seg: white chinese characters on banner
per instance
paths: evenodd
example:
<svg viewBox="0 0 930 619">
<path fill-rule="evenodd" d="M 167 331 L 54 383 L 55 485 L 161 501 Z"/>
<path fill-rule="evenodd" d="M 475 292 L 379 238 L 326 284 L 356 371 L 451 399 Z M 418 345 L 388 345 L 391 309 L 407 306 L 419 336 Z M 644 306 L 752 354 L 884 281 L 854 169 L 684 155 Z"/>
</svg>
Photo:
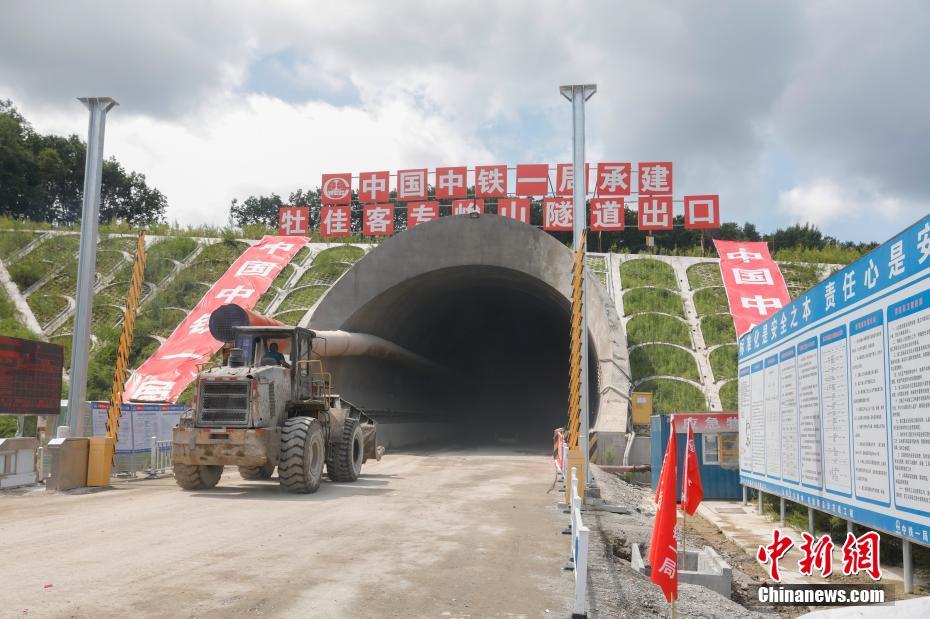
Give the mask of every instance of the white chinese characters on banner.
<svg viewBox="0 0 930 619">
<path fill-rule="evenodd" d="M 292 207 L 283 207 L 279 209 L 279 234 L 284 236 L 295 235 L 307 235 L 309 227 L 309 208 L 305 207 Z"/>
<path fill-rule="evenodd" d="M 366 236 L 389 236 L 393 233 L 394 227 L 394 211 L 393 204 L 373 204 L 364 206 L 363 221 L 363 231 Z"/>
<path fill-rule="evenodd" d="M 475 194 L 477 198 L 500 197 L 506 197 L 508 191 L 507 180 L 507 165 L 493 165 L 491 166 L 477 166 L 475 169 Z"/>
<path fill-rule="evenodd" d="M 193 322 L 188 329 L 188 333 L 193 334 L 203 334 L 209 332 L 209 325 L 210 313 L 204 313 Z"/>
<path fill-rule="evenodd" d="M 322 238 L 343 237 L 350 235 L 351 212 L 349 206 L 332 206 L 321 208 L 321 229 L 320 234 Z"/>
<path fill-rule="evenodd" d="M 516 219 L 526 224 L 530 223 L 530 198 L 507 198 L 498 200 L 498 216 Z"/>
<path fill-rule="evenodd" d="M 258 260 L 245 261 L 242 266 L 240 266 L 236 273 L 237 276 L 246 275 L 256 275 L 266 277 L 276 268 L 277 264 L 273 262 Z"/>
<path fill-rule="evenodd" d="M 572 230 L 573 226 L 573 203 L 571 199 L 553 198 L 546 198 L 543 205 L 544 215 L 544 221 L 543 228 L 547 230 L 560 231 L 565 231 Z"/>
<path fill-rule="evenodd" d="M 732 268 L 735 283 L 739 285 L 773 285 L 773 281 L 770 270 L 767 268 L 754 269 Z"/>
<path fill-rule="evenodd" d="M 565 197 L 572 197 L 574 192 L 574 167 L 572 163 L 557 164 L 556 185 L 555 195 Z M 585 190 L 587 194 L 587 181 L 585 184 Z M 585 167 L 587 173 L 589 167 L 587 164 Z"/>
<path fill-rule="evenodd" d="M 549 193 L 549 168 L 548 164 L 518 164 L 516 168 L 516 193 L 520 196 L 541 196 Z"/>
<path fill-rule="evenodd" d="M 244 252 L 216 282 L 187 316 L 151 357 L 143 363 L 126 383 L 125 400 L 165 402 L 175 400 L 197 374 L 197 364 L 211 357 L 222 345 L 209 334 L 209 317 L 216 308 L 232 302 L 246 309 L 253 308 L 261 295 L 267 291 L 274 279 L 304 245 L 304 242 L 295 242 L 294 236 L 266 236 Z M 349 208 L 345 207 L 324 207 L 329 208 Z"/>
<path fill-rule="evenodd" d="M 254 295 L 255 290 L 249 287 L 240 284 L 233 288 L 226 288 L 222 289 L 217 293 L 215 298 L 221 301 L 225 304 L 233 303 L 240 299 L 249 299 Z"/>
<path fill-rule="evenodd" d="M 643 195 L 650 195 L 671 194 L 673 190 L 672 162 L 641 162 L 639 165 L 639 193 Z"/>
<path fill-rule="evenodd" d="M 171 395 L 175 382 L 152 379 L 147 379 L 140 384 L 138 388 L 134 393 L 133 398 L 139 401 L 156 402 L 167 402 Z"/>
<path fill-rule="evenodd" d="M 699 196 L 684 196 L 685 229 L 695 229 L 716 228 L 720 227 L 719 212 L 719 196 L 715 195 L 703 195 Z"/>
<path fill-rule="evenodd" d="M 463 166 L 459 167 L 454 167 L 436 168 L 435 175 L 435 197 L 439 199 L 465 198 L 467 194 L 466 180 L 467 172 L 467 168 Z"/>
<path fill-rule="evenodd" d="M 452 206 L 452 216 L 461 215 L 480 214 L 484 212 L 484 200 L 470 200 L 454 200 Z"/>
<path fill-rule="evenodd" d="M 597 167 L 597 181 L 596 190 L 598 196 L 628 196 L 631 192 L 631 163 L 599 163 Z"/>
<path fill-rule="evenodd" d="M 401 201 L 416 200 L 425 200 L 427 197 L 427 169 L 418 169 L 400 170 L 397 174 L 397 199 Z"/>
<path fill-rule="evenodd" d="M 641 196 L 639 198 L 638 227 L 642 230 L 668 230 L 672 229 L 673 212 L 671 196 Z"/>
<path fill-rule="evenodd" d="M 741 335 L 760 323 L 766 317 L 787 304 L 790 299 L 783 277 L 776 264 L 770 257 L 766 242 L 714 241 L 720 260 L 720 270 L 737 334 Z M 761 336 L 768 337 L 768 333 Z"/>
<path fill-rule="evenodd" d="M 784 306 L 779 298 L 766 298 L 759 294 L 749 297 L 741 297 L 741 306 L 746 309 L 756 310 L 760 316 L 765 316 L 776 313 L 773 311 L 779 309 Z"/>
<path fill-rule="evenodd" d="M 359 174 L 359 201 L 362 203 L 378 203 L 387 202 L 390 198 L 389 182 L 390 174 L 388 171 L 377 171 L 375 172 L 364 172 Z"/>
<path fill-rule="evenodd" d="M 590 225 L 592 231 L 614 231 L 623 230 L 625 211 L 623 197 L 617 198 L 595 198 L 590 201 L 591 209 L 591 220 Z"/>
<path fill-rule="evenodd" d="M 423 224 L 439 218 L 439 206 L 437 201 L 428 201 L 426 202 L 412 203 L 408 205 L 407 229 Z"/>
<path fill-rule="evenodd" d="M 270 256 L 275 256 L 279 251 L 286 254 L 296 247 L 295 243 L 276 242 L 274 243 L 260 244 L 257 250 L 266 252 Z"/>
</svg>

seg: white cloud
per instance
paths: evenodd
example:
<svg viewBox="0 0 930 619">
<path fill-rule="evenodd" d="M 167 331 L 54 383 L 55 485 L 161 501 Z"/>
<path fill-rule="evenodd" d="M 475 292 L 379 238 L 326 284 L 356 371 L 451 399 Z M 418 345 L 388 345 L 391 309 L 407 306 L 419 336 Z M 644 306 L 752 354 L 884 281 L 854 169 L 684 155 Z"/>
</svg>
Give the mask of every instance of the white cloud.
<svg viewBox="0 0 930 619">
<path fill-rule="evenodd" d="M 828 234 L 839 235 L 841 239 L 860 240 L 882 240 L 893 233 L 896 226 L 901 227 L 910 223 L 909 216 L 917 217 L 917 207 L 903 203 L 899 198 L 883 195 L 863 182 L 840 182 L 827 178 L 820 178 L 779 193 L 778 208 L 789 216 L 791 223 L 813 223 Z"/>
<path fill-rule="evenodd" d="M 232 196 L 318 185 L 320 172 L 477 163 L 567 160 L 570 154 L 570 106 L 558 96 L 557 85 L 574 81 L 597 81 L 600 90 L 587 109 L 589 159 L 674 160 L 676 194 L 720 192 L 723 219 L 756 222 L 765 231 L 801 218 L 839 226 L 835 201 L 864 196 L 899 218 L 930 201 L 926 110 L 930 89 L 920 63 L 930 52 L 930 9 L 918 0 L 885 5 L 849 2 L 625 3 L 597 0 L 569 9 L 564 3 L 515 0 L 499 3 L 382 1 L 342 3 L 289 0 L 274 3 L 226 2 L 220 6 L 166 0 L 158 3 L 44 2 L 9 3 L 0 22 L 0 96 L 10 96 L 39 128 L 83 135 L 87 123 L 73 96 L 108 93 L 123 104 L 112 115 L 106 150 L 146 176 L 170 198 L 172 216 L 184 222 L 212 221 Z M 840 182 L 822 179 L 853 179 L 858 188 L 852 196 L 839 192 Z"/>
<path fill-rule="evenodd" d="M 430 164 L 489 161 L 493 158 L 483 147 L 441 116 L 425 114 L 410 102 L 400 97 L 369 109 L 337 107 L 320 101 L 295 105 L 268 96 L 254 95 L 217 101 L 215 114 L 204 115 L 192 125 L 130 113 L 118 106 L 108 115 L 105 154 L 116 156 L 127 168 L 144 171 L 149 182 L 164 192 L 169 200 L 168 218 L 183 223 L 224 225 L 231 199 L 275 191 L 284 198 L 297 187 L 316 188 L 323 172 L 393 170 Z M 42 132 L 81 133 L 87 125 L 82 106 L 75 101 L 73 114 L 45 115 L 36 128 Z"/>
</svg>

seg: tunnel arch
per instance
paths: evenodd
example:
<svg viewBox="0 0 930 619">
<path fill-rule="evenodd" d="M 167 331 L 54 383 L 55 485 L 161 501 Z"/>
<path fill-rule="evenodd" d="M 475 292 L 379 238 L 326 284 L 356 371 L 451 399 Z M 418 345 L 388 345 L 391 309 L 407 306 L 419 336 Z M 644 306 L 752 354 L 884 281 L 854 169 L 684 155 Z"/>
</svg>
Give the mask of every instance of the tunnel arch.
<svg viewBox="0 0 930 619">
<path fill-rule="evenodd" d="M 486 433 L 489 427 L 502 436 L 543 438 L 566 419 L 572 254 L 565 246 L 540 230 L 511 219 L 484 214 L 479 217 L 446 217 L 418 226 L 385 241 L 348 270 L 300 322 L 317 330 L 339 329 L 373 334 L 391 341 L 436 362 L 443 370 L 425 374 L 421 369 L 405 368 L 386 360 L 357 357 L 330 360 L 338 390 L 345 398 L 377 414 L 381 420 L 407 426 L 397 433 L 397 441 L 414 440 L 439 427 L 435 422 L 460 435 L 464 428 Z M 625 432 L 629 389 L 626 341 L 614 306 L 602 284 L 593 276 L 588 279 L 591 409 L 598 428 Z"/>
</svg>

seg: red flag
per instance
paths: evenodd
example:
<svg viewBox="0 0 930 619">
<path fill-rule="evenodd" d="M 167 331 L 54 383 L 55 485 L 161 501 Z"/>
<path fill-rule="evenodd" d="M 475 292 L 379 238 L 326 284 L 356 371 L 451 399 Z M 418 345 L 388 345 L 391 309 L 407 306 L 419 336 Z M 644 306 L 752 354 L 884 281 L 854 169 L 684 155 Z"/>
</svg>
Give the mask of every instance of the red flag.
<svg viewBox="0 0 930 619">
<path fill-rule="evenodd" d="M 669 601 L 678 597 L 678 557 L 675 530 L 677 523 L 677 444 L 674 424 L 670 422 L 671 432 L 658 485 L 657 509 L 650 546 L 651 581 L 660 586 Z"/>
<path fill-rule="evenodd" d="M 693 426 L 690 422 L 688 425 L 688 437 L 685 458 L 685 465 L 683 475 L 681 501 L 682 509 L 689 515 L 693 515 L 703 498 L 703 493 L 696 451 L 695 439 L 693 430 Z"/>
</svg>

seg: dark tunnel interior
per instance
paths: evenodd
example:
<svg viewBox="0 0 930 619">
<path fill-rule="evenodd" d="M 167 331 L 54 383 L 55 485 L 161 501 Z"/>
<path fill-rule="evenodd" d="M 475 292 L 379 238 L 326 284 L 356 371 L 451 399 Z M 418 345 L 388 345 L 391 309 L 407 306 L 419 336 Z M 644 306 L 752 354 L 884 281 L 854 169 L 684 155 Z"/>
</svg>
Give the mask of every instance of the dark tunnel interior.
<svg viewBox="0 0 930 619">
<path fill-rule="evenodd" d="M 382 425 L 393 420 L 410 419 L 412 424 L 452 427 L 443 437 L 458 442 L 513 443 L 543 445 L 551 441 L 553 428 L 565 425 L 567 412 L 570 311 L 569 301 L 545 283 L 518 272 L 495 267 L 469 266 L 434 271 L 410 280 L 381 294 L 345 321 L 342 329 L 381 336 L 425 357 L 439 366 L 433 371 L 418 370 L 387 360 L 356 357 L 331 360 L 340 392 L 349 400 L 376 415 Z M 596 363 L 590 363 L 590 393 L 597 394 Z M 592 343 L 589 359 L 598 359 Z M 598 398 L 591 397 L 593 410 Z"/>
</svg>

